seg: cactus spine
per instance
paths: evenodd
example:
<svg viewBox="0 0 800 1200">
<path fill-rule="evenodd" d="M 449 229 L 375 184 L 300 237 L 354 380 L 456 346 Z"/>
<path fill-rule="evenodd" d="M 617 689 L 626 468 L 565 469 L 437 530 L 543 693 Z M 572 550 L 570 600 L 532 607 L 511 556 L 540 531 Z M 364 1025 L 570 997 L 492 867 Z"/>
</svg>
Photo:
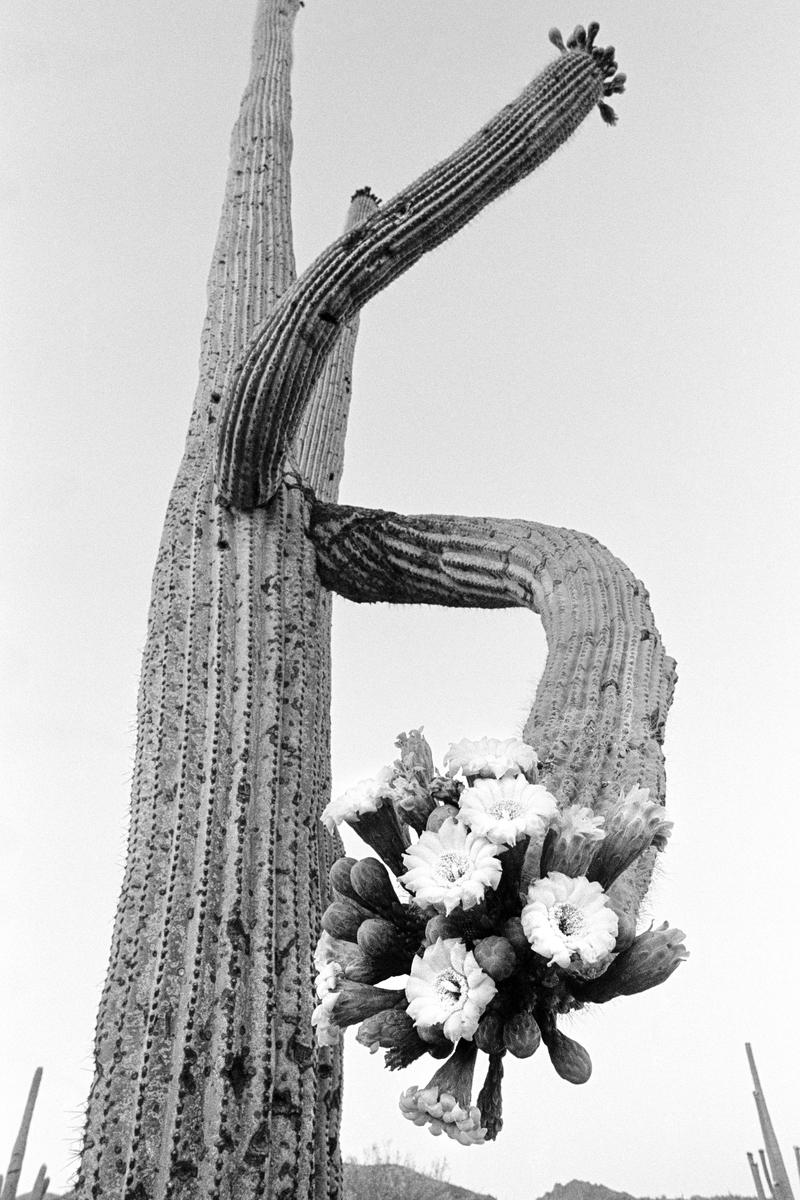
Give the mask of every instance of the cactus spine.
<svg viewBox="0 0 800 1200">
<path fill-rule="evenodd" d="M 597 26 L 578 30 L 543 74 L 467 144 L 380 209 L 368 189 L 353 197 L 346 232 L 295 281 L 289 206 L 291 32 L 302 0 L 259 0 L 251 74 L 232 139 L 230 172 L 210 278 L 197 396 L 156 562 L 138 705 L 138 728 L 127 861 L 96 1032 L 95 1063 L 76 1197 L 80 1200 L 238 1200 L 338 1197 L 342 1185 L 338 1148 L 340 1064 L 335 1050 L 316 1047 L 312 1033 L 312 950 L 328 895 L 327 875 L 336 849 L 317 819 L 329 793 L 329 590 L 370 592 L 363 561 L 351 588 L 341 564 L 316 572 L 323 539 L 308 535 L 312 515 L 335 523 L 357 313 L 367 300 L 553 152 L 597 103 L 610 120 L 604 98 L 623 87 L 611 52 L 593 47 Z M 533 554 L 525 580 L 488 581 L 497 564 L 496 526 L 489 522 L 450 555 L 456 585 L 445 602 L 497 605 L 523 600 L 544 613 L 552 591 L 558 652 L 537 705 L 554 768 L 579 791 L 600 788 L 605 764 L 615 785 L 630 754 L 630 778 L 660 779 L 660 738 L 672 681 L 642 595 L 616 561 L 596 557 L 591 538 L 544 535 L 551 576 Z M 414 601 L 425 598 L 427 576 L 406 533 L 401 563 Z M 646 719 L 624 707 L 637 688 L 647 697 Z M 602 625 L 581 610 L 608 597 Z M 591 572 L 593 592 L 581 591 L 583 570 Z"/>
</svg>

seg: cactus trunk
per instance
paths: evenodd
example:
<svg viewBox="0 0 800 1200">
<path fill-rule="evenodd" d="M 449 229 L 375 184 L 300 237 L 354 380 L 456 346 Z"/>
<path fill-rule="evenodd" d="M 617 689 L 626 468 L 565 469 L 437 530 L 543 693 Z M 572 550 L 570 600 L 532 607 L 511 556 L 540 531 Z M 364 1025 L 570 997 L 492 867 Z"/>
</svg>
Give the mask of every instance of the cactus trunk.
<svg viewBox="0 0 800 1200">
<path fill-rule="evenodd" d="M 138 727 L 127 860 L 96 1031 L 94 1072 L 76 1197 L 80 1200 L 239 1200 L 337 1197 L 342 1184 L 338 1147 L 340 1064 L 336 1051 L 314 1045 L 312 961 L 334 845 L 317 820 L 329 793 L 330 596 L 317 573 L 317 547 L 307 534 L 316 505 L 335 502 L 342 465 L 356 315 L 366 300 L 549 155 L 592 109 L 623 82 L 611 80 L 613 53 L 593 49 L 594 32 L 581 34 L 523 95 L 471 141 L 380 210 L 367 189 L 353 197 L 346 233 L 295 282 L 289 206 L 291 32 L 301 0 L 259 0 L 251 75 L 234 132 L 225 202 L 211 272 L 198 387 L 184 455 L 171 496 L 155 570 L 138 705 Z M 588 686 L 579 621 L 568 644 L 579 682 L 571 689 L 566 676 L 548 682 L 550 704 L 583 705 Z M 669 692 L 662 682 L 650 720 L 660 731 Z M 619 677 L 632 682 L 642 659 L 625 650 Z M 580 754 L 592 755 L 587 724 Z M 490 587 L 484 602 L 498 603 Z"/>
<path fill-rule="evenodd" d="M 313 551 L 304 535 L 306 500 L 297 488 L 282 487 L 268 506 L 248 515 L 219 506 L 211 462 L 218 404 L 237 356 L 294 274 L 289 221 L 289 72 L 292 22 L 300 3 L 266 0 L 259 6 L 251 78 L 232 140 L 232 159 L 220 230 L 209 282 L 209 306 L 202 339 L 201 375 L 184 456 L 168 508 L 154 579 L 138 706 L 138 731 L 127 862 L 96 1033 L 96 1072 L 90 1095 L 77 1196 L 107 1198 L 305 1196 L 326 1197 L 338 1192 L 339 1065 L 331 1050 L 316 1051 L 310 1025 L 312 949 L 324 903 L 330 838 L 323 847 L 317 814 L 329 791 L 329 599 L 316 578 Z M 340 471 L 355 327 L 344 329 L 306 413 L 304 470 L 322 495 L 335 496 Z M 374 202 L 362 195 L 353 206 L 351 221 L 360 220 Z"/>
</svg>

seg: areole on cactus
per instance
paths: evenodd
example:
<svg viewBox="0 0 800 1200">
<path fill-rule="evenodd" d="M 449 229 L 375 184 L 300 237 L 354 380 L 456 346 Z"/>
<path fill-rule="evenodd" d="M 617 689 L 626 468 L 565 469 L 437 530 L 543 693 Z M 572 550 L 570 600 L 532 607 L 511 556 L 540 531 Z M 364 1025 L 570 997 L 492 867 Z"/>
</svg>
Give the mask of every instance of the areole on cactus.
<svg viewBox="0 0 800 1200">
<path fill-rule="evenodd" d="M 393 880 L 378 859 L 339 858 L 330 871 L 335 898 L 323 916 L 324 931 L 317 950 L 319 1003 L 313 1016 L 321 1045 L 334 1044 L 338 1030 L 361 1021 L 357 1039 L 373 1052 L 382 1047 L 390 1070 L 404 1066 L 428 1053 L 437 1059 L 454 1051 L 426 1086 L 406 1089 L 399 1100 L 404 1117 L 470 1146 L 495 1139 L 502 1125 L 502 1056 L 530 1058 L 544 1042 L 556 1074 L 575 1085 L 588 1082 L 592 1062 L 586 1049 L 558 1028 L 559 1015 L 662 983 L 687 955 L 681 931 L 662 926 L 631 940 L 629 922 L 620 919 L 607 889 L 649 848 L 663 849 L 671 827 L 660 805 L 650 802 L 648 788 L 633 787 L 602 814 L 572 804 L 560 810 L 555 796 L 526 778 L 539 763 L 534 747 L 489 739 L 452 746 L 445 759 L 451 781 L 462 785 L 459 795 L 442 791 L 442 780 L 431 772 L 432 755 L 420 729 L 398 735 L 402 758 L 380 772 L 381 805 L 361 807 L 346 799 L 328 806 L 324 819 L 337 812 L 374 850 L 389 843 L 377 825 L 400 831 L 405 869 Z M 427 797 L 429 812 L 426 830 L 404 815 L 403 798 L 408 779 Z M 374 981 L 406 976 L 404 986 L 383 989 L 346 982 L 355 962 Z M 477 1104 L 472 1104 L 472 1083 L 478 1050 L 489 1055 L 489 1070 Z M 330 937 L 335 928 L 341 935 L 341 962 Z M 362 784 L 350 796 L 376 790 Z"/>
</svg>

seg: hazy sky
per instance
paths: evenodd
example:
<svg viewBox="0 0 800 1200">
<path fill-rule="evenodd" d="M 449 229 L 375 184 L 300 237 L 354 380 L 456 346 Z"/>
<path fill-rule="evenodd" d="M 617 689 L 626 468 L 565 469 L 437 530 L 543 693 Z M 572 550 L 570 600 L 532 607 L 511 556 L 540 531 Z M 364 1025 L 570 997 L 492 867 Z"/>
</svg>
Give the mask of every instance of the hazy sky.
<svg viewBox="0 0 800 1200">
<path fill-rule="evenodd" d="M 676 828 L 647 908 L 687 932 L 692 957 L 663 988 L 576 1016 L 570 1030 L 592 1053 L 594 1077 L 580 1089 L 556 1078 L 545 1055 L 508 1065 L 505 1130 L 494 1147 L 462 1149 L 401 1120 L 398 1092 L 430 1077 L 424 1063 L 392 1076 L 354 1042 L 347 1051 L 344 1152 L 387 1141 L 422 1162 L 447 1156 L 451 1179 L 510 1200 L 525 1200 L 576 1176 L 642 1195 L 752 1191 L 745 1153 L 761 1145 L 742 1043 L 752 1040 L 784 1152 L 800 1139 L 798 998 L 798 813 L 796 753 L 800 659 L 797 609 L 798 153 L 796 5 L 606 0 L 592 12 L 558 0 L 309 0 L 296 25 L 294 207 L 298 263 L 301 268 L 340 230 L 350 193 L 364 183 L 387 198 L 506 103 L 552 55 L 546 30 L 597 17 L 630 80 L 613 131 L 594 113 L 557 156 L 371 304 L 362 319 L 342 501 L 396 509 L 529 518 L 588 531 L 612 548 L 649 587 L 657 623 L 681 676 L 667 730 L 668 803 Z M 0 1159 L 9 1152 L 34 1066 L 46 1068 L 23 1183 L 47 1160 L 56 1186 L 65 1187 L 91 1075 L 91 1039 L 123 860 L 137 682 L 152 565 L 194 391 L 205 288 L 225 178 L 228 139 L 247 71 L 253 0 L 143 0 L 139 3 L 6 0 L 0 18 L 3 87 L 3 582 L 2 1019 L 0 1023 Z M 542 630 L 532 614 L 362 608 L 336 602 L 334 646 L 334 782 L 337 792 L 391 760 L 395 733 L 423 722 L 438 759 L 458 737 L 517 734 L 529 709 L 545 652 Z"/>
</svg>

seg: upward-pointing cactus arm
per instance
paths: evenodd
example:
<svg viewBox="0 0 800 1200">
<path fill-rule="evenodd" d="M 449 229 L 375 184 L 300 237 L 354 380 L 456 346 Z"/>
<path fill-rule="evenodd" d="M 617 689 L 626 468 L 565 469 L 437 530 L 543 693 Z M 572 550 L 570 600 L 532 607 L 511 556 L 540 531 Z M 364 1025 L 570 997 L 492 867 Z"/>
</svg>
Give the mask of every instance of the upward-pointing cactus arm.
<svg viewBox="0 0 800 1200">
<path fill-rule="evenodd" d="M 450 516 L 403 516 L 390 512 L 316 503 L 308 531 L 315 548 L 319 578 L 326 587 L 355 602 L 416 603 L 485 608 L 527 607 L 541 616 L 549 645 L 546 666 L 523 734 L 543 760 L 544 783 L 565 803 L 583 803 L 598 811 L 635 783 L 650 788 L 652 797 L 663 802 L 665 790 L 663 732 L 675 680 L 675 663 L 664 651 L 644 587 L 621 561 L 587 534 L 526 521 Z M 613 886 L 625 909 L 634 917 L 649 882 L 653 856 L 645 856 Z"/>
<path fill-rule="evenodd" d="M 555 31 L 551 38 L 562 52 L 513 101 L 448 158 L 418 178 L 362 224 L 337 239 L 282 296 L 253 337 L 224 396 L 220 414 L 216 477 L 220 492 L 233 505 L 246 510 L 268 502 L 280 482 L 287 446 L 302 416 L 316 380 L 343 324 L 427 252 L 454 234 L 487 205 L 546 160 L 598 104 L 606 121 L 614 117 L 603 97 L 622 90 L 625 76 L 615 74 L 614 50 L 595 47 L 596 23 L 585 30 L 579 26 L 565 47 Z"/>
</svg>

